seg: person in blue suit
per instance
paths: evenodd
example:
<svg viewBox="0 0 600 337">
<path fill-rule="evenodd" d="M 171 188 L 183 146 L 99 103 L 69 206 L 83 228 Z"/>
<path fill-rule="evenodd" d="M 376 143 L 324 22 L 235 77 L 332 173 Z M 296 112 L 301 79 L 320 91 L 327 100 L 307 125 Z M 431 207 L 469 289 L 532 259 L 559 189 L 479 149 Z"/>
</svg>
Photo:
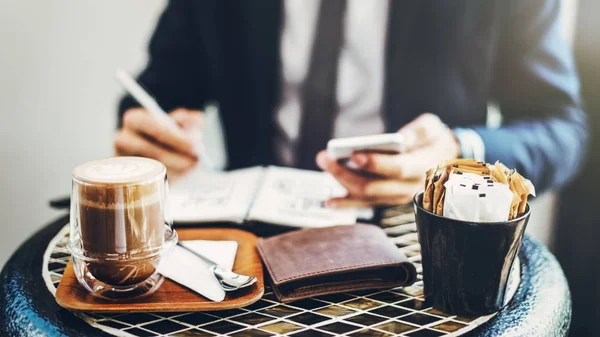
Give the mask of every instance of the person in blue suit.
<svg viewBox="0 0 600 337">
<path fill-rule="evenodd" d="M 561 34 L 561 0 L 422 1 L 360 0 L 211 0 L 199 1 L 171 0 L 162 15 L 150 42 L 148 64 L 137 78 L 181 125 L 180 131 L 163 127 L 127 96 L 122 100 L 119 110 L 120 129 L 115 139 L 115 149 L 118 155 L 138 155 L 156 158 L 167 164 L 170 174 L 183 173 L 199 163 L 188 132 L 202 125 L 202 107 L 209 101 L 219 102 L 227 145 L 229 169 L 271 164 L 329 171 L 349 192 L 347 197 L 328 201 L 330 207 L 389 205 L 408 203 L 422 186 L 426 170 L 443 160 L 461 157 L 494 162 L 498 160 L 529 178 L 539 191 L 561 186 L 575 174 L 581 163 L 588 135 L 571 48 Z M 405 135 L 408 150 L 399 154 L 355 153 L 351 159 L 355 165 L 377 176 L 358 174 L 328 157 L 324 149 L 329 138 L 373 134 L 396 131 Z M 502 114 L 502 124 L 494 129 L 486 124 L 489 102 L 495 102 Z"/>
</svg>

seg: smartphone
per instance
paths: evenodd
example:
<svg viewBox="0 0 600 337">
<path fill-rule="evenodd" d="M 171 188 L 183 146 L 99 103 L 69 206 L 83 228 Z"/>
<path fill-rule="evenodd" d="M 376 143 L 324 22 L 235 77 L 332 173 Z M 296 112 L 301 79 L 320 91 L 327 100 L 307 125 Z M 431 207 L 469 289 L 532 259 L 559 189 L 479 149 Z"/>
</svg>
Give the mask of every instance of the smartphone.
<svg viewBox="0 0 600 337">
<path fill-rule="evenodd" d="M 389 133 L 383 134 L 342 138 L 338 138 L 330 140 L 327 145 L 327 151 L 331 157 L 347 167 L 354 170 L 358 170 L 361 174 L 370 175 L 374 174 L 359 169 L 349 160 L 353 152 L 364 152 L 388 154 L 397 154 L 405 151 L 405 144 L 403 135 L 396 133 Z"/>
</svg>

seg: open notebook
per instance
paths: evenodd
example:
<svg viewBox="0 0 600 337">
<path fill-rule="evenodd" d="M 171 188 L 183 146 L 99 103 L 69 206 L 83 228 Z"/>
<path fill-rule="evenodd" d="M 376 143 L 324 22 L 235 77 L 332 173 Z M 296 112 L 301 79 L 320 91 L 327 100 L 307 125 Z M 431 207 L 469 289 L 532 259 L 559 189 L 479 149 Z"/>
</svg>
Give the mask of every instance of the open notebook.
<svg viewBox="0 0 600 337">
<path fill-rule="evenodd" d="M 195 170 L 171 186 L 169 195 L 171 216 L 175 222 L 231 222 L 242 223 L 246 221 L 254 221 L 296 227 L 319 227 L 354 224 L 358 218 L 369 219 L 373 215 L 371 209 L 329 209 L 324 207 L 324 201 L 332 197 L 345 196 L 347 191 L 328 173 L 270 166 L 271 167 L 255 167 L 227 172 L 217 172 L 201 170 Z"/>
</svg>

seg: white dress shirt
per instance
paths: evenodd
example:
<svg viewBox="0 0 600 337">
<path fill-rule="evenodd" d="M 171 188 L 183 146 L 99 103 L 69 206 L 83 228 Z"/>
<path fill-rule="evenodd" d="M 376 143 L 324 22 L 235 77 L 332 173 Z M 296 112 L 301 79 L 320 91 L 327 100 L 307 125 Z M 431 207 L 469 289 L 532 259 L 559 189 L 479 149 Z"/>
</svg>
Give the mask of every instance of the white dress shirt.
<svg viewBox="0 0 600 337">
<path fill-rule="evenodd" d="M 348 0 L 345 17 L 344 38 L 338 64 L 337 99 L 339 110 L 333 125 L 333 137 L 344 137 L 376 134 L 384 132 L 384 126 L 381 108 L 383 95 L 384 75 L 384 56 L 387 27 L 388 0 Z M 301 117 L 301 88 L 308 71 L 321 0 L 284 0 L 284 25 L 281 36 L 282 84 L 282 98 L 276 117 L 279 133 L 276 140 L 277 152 L 283 165 L 294 165 L 299 138 Z"/>
</svg>

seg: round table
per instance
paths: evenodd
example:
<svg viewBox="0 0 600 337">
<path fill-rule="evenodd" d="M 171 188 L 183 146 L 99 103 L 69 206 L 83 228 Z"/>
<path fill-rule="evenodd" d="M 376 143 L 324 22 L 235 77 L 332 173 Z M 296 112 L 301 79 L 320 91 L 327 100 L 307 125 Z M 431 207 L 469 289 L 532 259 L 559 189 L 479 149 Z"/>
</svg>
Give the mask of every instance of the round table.
<svg viewBox="0 0 600 337">
<path fill-rule="evenodd" d="M 0 335 L 13 336 L 112 336 L 93 327 L 67 310 L 59 307 L 42 278 L 43 256 L 50 241 L 66 224 L 68 217 L 64 216 L 49 224 L 33 235 L 19 247 L 4 267 L 0 276 Z M 526 236 L 519 254 L 521 266 L 521 282 L 513 298 L 507 307 L 481 325 L 463 335 L 465 336 L 567 336 L 571 317 L 571 302 L 570 293 L 563 272 L 552 254 L 538 242 Z M 244 227 L 262 236 L 260 225 Z M 360 336 L 358 331 L 347 334 Z M 239 336 L 255 334 L 248 332 Z M 194 334 L 180 334 L 188 337 Z M 412 337 L 420 334 L 406 334 Z M 378 335 L 386 336 L 385 332 Z"/>
</svg>

